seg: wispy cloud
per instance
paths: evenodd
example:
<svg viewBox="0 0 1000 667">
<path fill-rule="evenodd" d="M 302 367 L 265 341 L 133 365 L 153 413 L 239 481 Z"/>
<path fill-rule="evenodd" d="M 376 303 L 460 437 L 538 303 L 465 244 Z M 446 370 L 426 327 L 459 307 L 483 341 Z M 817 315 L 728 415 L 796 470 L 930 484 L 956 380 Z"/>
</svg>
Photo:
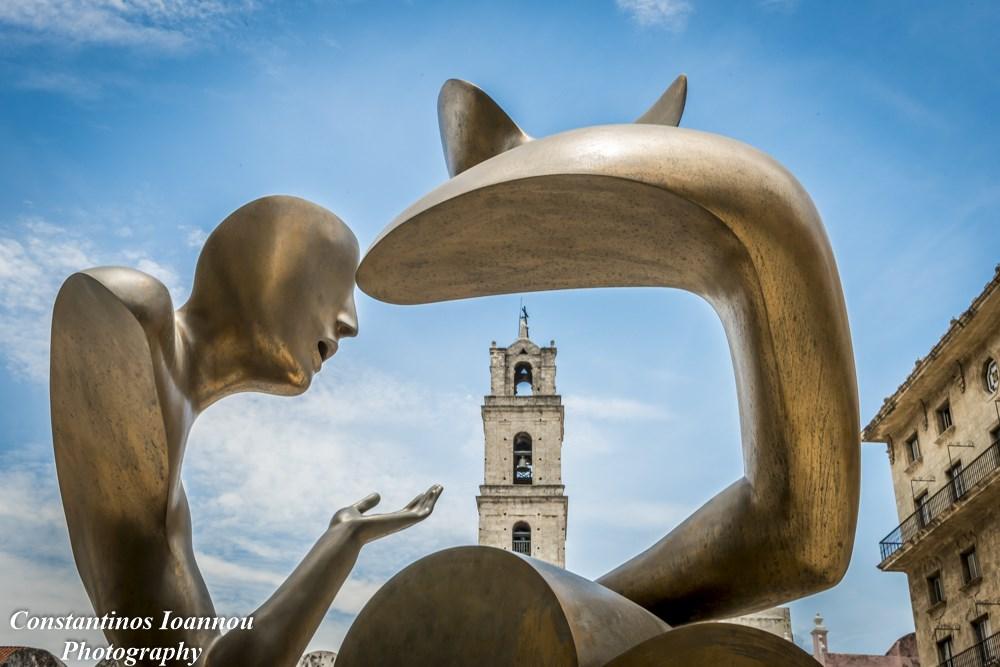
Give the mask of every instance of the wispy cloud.
<svg viewBox="0 0 1000 667">
<path fill-rule="evenodd" d="M 690 503 L 679 503 L 667 501 L 652 501 L 635 499 L 613 504 L 589 499 L 585 502 L 580 503 L 573 509 L 586 516 L 586 525 L 596 531 L 608 526 L 636 530 L 651 530 L 662 532 L 686 519 L 698 507 Z"/>
<path fill-rule="evenodd" d="M 876 102 L 893 112 L 897 117 L 915 125 L 939 132 L 944 132 L 950 129 L 951 125 L 945 116 L 918 98 L 903 90 L 878 80 L 868 75 L 860 80 L 864 88 Z"/>
<path fill-rule="evenodd" d="M 186 226 L 181 227 L 181 231 L 185 232 L 185 242 L 189 247 L 201 249 L 208 237 L 208 233 L 203 229 L 199 227 L 191 227 Z"/>
<path fill-rule="evenodd" d="M 631 16 L 635 22 L 642 26 L 659 26 L 678 31 L 685 27 L 689 16 L 693 13 L 694 9 L 690 2 L 683 0 L 616 0 L 617 6 Z"/>
<path fill-rule="evenodd" d="M 0 6 L 0 24 L 24 37 L 86 45 L 97 44 L 169 51 L 176 51 L 191 46 L 200 36 L 226 27 L 234 17 L 255 9 L 255 3 L 250 0 L 124 0 L 5 0 Z"/>
<path fill-rule="evenodd" d="M 670 418 L 669 412 L 661 406 L 651 403 L 624 397 L 604 396 L 573 395 L 565 398 L 567 409 L 571 410 L 581 417 L 586 418 L 615 421 L 620 420 L 636 421 L 641 420 L 666 420 Z"/>
<path fill-rule="evenodd" d="M 482 454 L 477 399 L 447 392 L 429 395 L 417 384 L 334 357 L 305 394 L 292 400 L 248 393 L 225 400 L 200 418 L 190 440 L 185 476 L 190 496 L 199 502 L 198 520 L 203 550 L 216 555 L 239 554 L 257 563 L 291 563 L 303 554 L 337 509 L 377 489 L 384 497 L 376 511 L 393 511 L 435 482 L 447 488 L 431 520 L 434 529 L 421 528 L 391 537 L 396 554 L 424 554 L 428 548 L 469 541 L 474 537 L 475 505 L 468 500 L 474 495 Z M 369 565 L 374 572 L 391 573 L 392 564 Z"/>
<path fill-rule="evenodd" d="M 86 78 L 66 72 L 34 70 L 28 70 L 23 73 L 15 85 L 22 90 L 57 94 L 83 101 L 91 101 L 97 99 L 101 96 L 103 86 L 92 79 Z"/>
<path fill-rule="evenodd" d="M 37 615 L 89 614 L 92 610 L 73 564 L 53 465 L 44 446 L 37 443 L 22 445 L 15 454 L 0 452 L 0 535 L 5 536 L 0 543 L 0 613 L 7 620 L 15 610 L 26 609 Z M 25 645 L 45 648 L 59 655 L 66 639 L 79 638 L 101 643 L 100 632 L 72 631 L 73 638 L 49 631 L 14 630 L 5 622 L 0 624 L 0 645 Z"/>
<path fill-rule="evenodd" d="M 41 218 L 33 217 L 20 220 L 21 234 L 0 235 L 0 347 L 8 369 L 17 376 L 38 382 L 46 382 L 48 375 L 48 352 L 51 309 L 60 285 L 65 278 L 76 271 L 100 265 L 119 265 L 134 266 L 162 280 L 177 300 L 184 291 L 177 273 L 170 267 L 149 257 L 143 250 L 126 249 L 112 252 L 100 251 L 86 238 Z"/>
</svg>

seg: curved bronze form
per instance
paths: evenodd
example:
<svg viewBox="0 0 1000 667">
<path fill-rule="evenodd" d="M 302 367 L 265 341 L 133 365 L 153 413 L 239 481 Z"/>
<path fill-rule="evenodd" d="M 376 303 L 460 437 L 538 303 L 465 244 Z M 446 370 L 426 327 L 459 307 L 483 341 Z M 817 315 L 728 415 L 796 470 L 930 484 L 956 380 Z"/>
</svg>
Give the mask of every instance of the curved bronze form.
<svg viewBox="0 0 1000 667">
<path fill-rule="evenodd" d="M 793 643 L 763 630 L 730 623 L 699 623 L 678 628 L 644 641 L 607 663 L 605 667 L 816 667 L 821 664 Z"/>
<path fill-rule="evenodd" d="M 346 635 L 337 657 L 337 667 L 353 667 L 509 665 L 601 666 L 621 654 L 668 631 L 670 627 L 648 611 L 601 586 L 551 564 L 492 547 L 468 546 L 443 550 L 418 560 L 390 579 L 364 607 Z"/>
<path fill-rule="evenodd" d="M 210 235 L 200 256 L 190 300 L 175 312 L 167 288 L 149 275 L 126 268 L 96 268 L 70 276 L 61 288 L 53 312 L 50 393 L 54 446 L 60 487 L 76 564 L 97 614 L 160 618 L 165 609 L 180 617 L 214 617 L 215 610 L 195 560 L 191 540 L 191 518 L 180 474 L 188 433 L 198 414 L 222 397 L 245 390 L 293 396 L 307 390 L 313 376 L 336 351 L 340 339 L 358 334 L 354 298 L 354 275 L 359 253 L 356 239 L 347 226 L 331 212 L 301 199 L 280 196 L 259 199 L 235 211 Z M 338 511 L 317 543 L 280 588 L 254 614 L 253 630 L 235 630 L 221 636 L 216 631 L 143 629 L 111 630 L 105 634 L 119 647 L 166 647 L 182 642 L 203 649 L 199 666 L 295 665 L 366 543 L 418 522 L 431 512 L 441 489 L 435 486 L 396 513 L 365 515 L 379 500 L 377 493 Z"/>
<path fill-rule="evenodd" d="M 687 83 L 682 77 L 637 124 L 597 126 L 531 141 L 480 89 L 458 80 L 445 83 L 439 102 L 442 137 L 453 178 L 403 212 L 377 239 L 359 266 L 358 284 L 369 295 L 392 303 L 413 304 L 514 292 L 593 287 L 658 286 L 686 289 L 705 298 L 719 315 L 728 337 L 737 383 L 745 474 L 653 546 L 598 580 L 674 624 L 760 609 L 832 586 L 844 575 L 852 550 L 859 498 L 858 400 L 848 321 L 836 265 L 819 214 L 797 180 L 769 156 L 729 138 L 670 126 L 683 108 Z"/>
</svg>

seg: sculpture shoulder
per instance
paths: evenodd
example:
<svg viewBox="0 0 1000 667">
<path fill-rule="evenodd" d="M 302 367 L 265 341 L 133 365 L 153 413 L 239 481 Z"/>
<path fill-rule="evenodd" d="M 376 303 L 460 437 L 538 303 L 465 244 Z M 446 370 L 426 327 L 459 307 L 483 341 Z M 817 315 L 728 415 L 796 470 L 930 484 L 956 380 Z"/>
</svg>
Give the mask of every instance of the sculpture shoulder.
<svg viewBox="0 0 1000 667">
<path fill-rule="evenodd" d="M 59 315 L 67 301 L 77 301 L 84 292 L 93 298 L 114 300 L 123 306 L 135 319 L 149 338 L 162 340 L 162 336 L 172 331 L 174 320 L 174 310 L 171 297 L 165 285 L 154 277 L 134 269 L 119 267 L 97 267 L 74 274 L 65 281 L 56 300 L 54 326 L 59 326 Z"/>
<path fill-rule="evenodd" d="M 62 285 L 54 307 L 50 351 L 50 405 L 57 470 L 75 552 L 89 542 L 98 531 L 113 525 L 106 522 L 108 508 L 117 508 L 115 516 L 128 516 L 131 530 L 147 535 L 161 534 L 170 483 L 169 445 L 152 351 L 154 335 L 172 318 L 171 302 L 164 287 L 148 275 L 126 269 L 96 269 L 71 275 Z"/>
</svg>

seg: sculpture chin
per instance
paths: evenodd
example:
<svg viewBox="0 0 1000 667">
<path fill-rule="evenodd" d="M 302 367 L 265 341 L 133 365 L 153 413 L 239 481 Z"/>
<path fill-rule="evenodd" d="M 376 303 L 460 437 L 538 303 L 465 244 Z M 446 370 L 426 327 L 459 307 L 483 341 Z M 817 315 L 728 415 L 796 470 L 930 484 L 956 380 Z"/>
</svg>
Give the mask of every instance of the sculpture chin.
<svg viewBox="0 0 1000 667">
<path fill-rule="evenodd" d="M 283 364 L 279 367 L 275 367 L 271 372 L 265 373 L 248 382 L 246 386 L 240 387 L 240 391 L 250 391 L 282 396 L 297 396 L 303 394 L 311 385 L 315 373 L 312 369 L 311 359 L 308 365 L 297 362 L 293 364 Z"/>
</svg>

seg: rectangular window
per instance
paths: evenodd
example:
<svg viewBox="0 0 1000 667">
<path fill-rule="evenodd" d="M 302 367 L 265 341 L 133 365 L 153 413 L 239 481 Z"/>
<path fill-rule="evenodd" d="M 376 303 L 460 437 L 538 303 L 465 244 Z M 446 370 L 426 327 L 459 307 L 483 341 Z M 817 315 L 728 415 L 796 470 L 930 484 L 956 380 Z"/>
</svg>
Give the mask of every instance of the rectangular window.
<svg viewBox="0 0 1000 667">
<path fill-rule="evenodd" d="M 991 635 L 989 618 L 988 615 L 984 615 L 974 620 L 971 623 L 976 643 L 981 643 L 986 641 Z"/>
<path fill-rule="evenodd" d="M 953 659 L 954 655 L 952 638 L 949 636 L 937 642 L 937 650 L 940 667 L 954 667 Z"/>
<path fill-rule="evenodd" d="M 945 601 L 942 577 L 940 571 L 939 571 L 927 577 L 928 590 L 931 606 L 941 603 Z"/>
<path fill-rule="evenodd" d="M 984 615 L 972 621 L 973 634 L 978 650 L 980 660 L 980 664 L 986 665 L 995 664 L 994 662 L 997 647 L 994 642 L 990 641 L 992 634 L 988 615 Z"/>
<path fill-rule="evenodd" d="M 921 528 L 925 527 L 929 522 L 931 518 L 930 509 L 928 502 L 929 495 L 926 490 L 914 498 L 915 509 L 917 514 L 917 519 L 918 523 Z"/>
<path fill-rule="evenodd" d="M 912 463 L 921 459 L 921 455 L 918 436 L 915 432 L 906 442 L 906 451 L 908 463 Z"/>
<path fill-rule="evenodd" d="M 952 502 L 959 500 L 966 492 L 964 477 L 962 473 L 963 469 L 961 461 L 955 463 L 947 469 L 946 474 L 948 478 L 951 491 Z"/>
<path fill-rule="evenodd" d="M 938 408 L 937 413 L 939 432 L 944 432 L 953 425 L 952 415 L 950 407 L 950 403 L 947 401 Z"/>
<path fill-rule="evenodd" d="M 963 581 L 967 584 L 981 578 L 981 573 L 975 546 L 961 554 L 961 558 L 963 577 Z"/>
</svg>

